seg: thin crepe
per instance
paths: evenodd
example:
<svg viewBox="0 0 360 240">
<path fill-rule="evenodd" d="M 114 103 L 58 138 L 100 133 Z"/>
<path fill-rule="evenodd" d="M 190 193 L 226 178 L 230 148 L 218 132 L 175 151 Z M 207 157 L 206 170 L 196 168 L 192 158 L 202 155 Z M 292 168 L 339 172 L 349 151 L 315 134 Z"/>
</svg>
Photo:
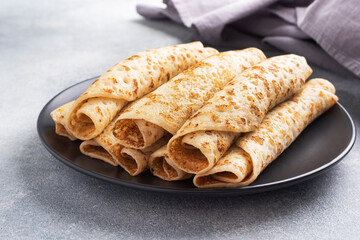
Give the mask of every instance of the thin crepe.
<svg viewBox="0 0 360 240">
<path fill-rule="evenodd" d="M 142 150 L 129 148 L 125 147 L 118 143 L 117 139 L 113 135 L 110 130 L 115 121 L 113 121 L 108 125 L 111 127 L 105 129 L 100 135 L 90 140 L 86 140 L 80 144 L 80 149 L 82 153 L 93 158 L 99 159 L 104 161 L 114 166 L 120 166 L 132 176 L 135 176 L 143 172 L 149 168 L 148 162 L 150 155 L 164 144 L 168 142 L 170 136 L 165 136 L 156 143 L 151 146 L 147 148 Z"/>
<path fill-rule="evenodd" d="M 67 137 L 68 138 L 73 141 L 77 139 L 72 133 L 67 130 L 66 125 L 66 117 L 68 114 L 74 102 L 75 101 L 71 101 L 69 102 L 64 104 L 51 112 L 50 115 L 55 123 L 55 130 L 56 134 Z"/>
<path fill-rule="evenodd" d="M 167 181 L 171 181 L 182 180 L 190 178 L 194 175 L 190 174 L 189 174 L 172 165 L 168 158 L 167 149 L 167 145 L 165 145 L 160 148 L 151 154 L 149 160 L 149 165 L 151 173 L 155 176 Z"/>
<path fill-rule="evenodd" d="M 203 60 L 197 65 L 183 72 L 151 93 L 135 102 L 118 117 L 113 132 L 121 144 L 128 147 L 137 148 L 141 149 L 151 145 L 167 132 L 174 134 L 190 116 L 218 91 L 224 87 L 227 83 L 245 69 L 266 59 L 264 54 L 261 50 L 254 48 L 250 48 L 242 50 L 223 52 L 212 56 Z"/>
<path fill-rule="evenodd" d="M 211 187 L 236 187 L 250 185 L 267 166 L 279 156 L 298 136 L 311 122 L 334 105 L 339 100 L 335 94 L 335 88 L 329 81 L 322 79 L 314 79 L 306 83 L 304 89 L 291 99 L 281 104 L 268 113 L 261 124 L 259 128 L 252 132 L 246 134 L 238 139 L 228 152 L 218 161 L 214 167 L 205 173 L 196 175 L 193 180 L 194 184 L 198 187 L 204 188 Z"/>
<path fill-rule="evenodd" d="M 209 48 L 205 49 L 199 41 L 187 44 L 183 44 L 169 47 L 164 47 L 145 51 L 132 56 L 122 61 L 115 65 L 94 82 L 84 93 L 77 98 L 68 114 L 66 121 L 66 128 L 73 135 L 82 140 L 88 140 L 93 138 L 100 134 L 113 118 L 119 110 L 123 108 L 127 103 L 141 97 L 147 93 L 153 90 L 181 72 L 197 63 L 204 58 L 217 52 L 216 50 Z"/>
<path fill-rule="evenodd" d="M 235 139 L 242 133 L 252 131 L 258 127 L 268 111 L 278 104 L 289 98 L 300 91 L 305 82 L 312 72 L 305 59 L 305 58 L 295 55 L 284 55 L 271 58 L 248 69 L 226 85 L 222 90 L 218 92 L 186 122 L 176 134 L 169 142 L 168 147 L 168 152 L 170 159 L 174 165 L 186 172 L 196 174 L 205 172 L 212 168 L 215 164 L 231 145 Z"/>
</svg>

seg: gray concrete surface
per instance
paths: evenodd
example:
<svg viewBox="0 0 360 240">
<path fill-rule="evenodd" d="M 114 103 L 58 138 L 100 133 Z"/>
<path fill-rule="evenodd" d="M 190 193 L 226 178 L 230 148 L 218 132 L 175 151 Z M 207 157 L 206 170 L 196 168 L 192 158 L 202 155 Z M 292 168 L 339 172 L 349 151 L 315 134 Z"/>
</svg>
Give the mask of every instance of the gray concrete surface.
<svg viewBox="0 0 360 240">
<path fill-rule="evenodd" d="M 306 182 L 284 189 L 258 194 L 236 197 L 216 198 L 170 195 L 133 190 L 98 180 L 74 171 L 51 156 L 41 144 L 36 132 L 36 122 L 39 112 L 48 100 L 63 89 L 77 82 L 100 74 L 121 59 L 141 50 L 189 41 L 189 33 L 182 27 L 173 23 L 161 21 L 149 22 L 138 16 L 134 8 L 137 1 L 92 1 L 88 0 L 30 1 L 13 0 L 0 2 L 0 200 L 0 239 L 194 239 L 356 239 L 360 234 L 358 224 L 360 220 L 360 145 L 358 141 L 344 160 L 324 174 Z M 344 76 L 314 67 L 314 75 L 330 79 L 336 86 L 340 102 L 348 109 L 359 129 L 360 123 L 360 79 L 353 76 Z M 150 1 L 155 4 L 161 1 Z"/>
</svg>

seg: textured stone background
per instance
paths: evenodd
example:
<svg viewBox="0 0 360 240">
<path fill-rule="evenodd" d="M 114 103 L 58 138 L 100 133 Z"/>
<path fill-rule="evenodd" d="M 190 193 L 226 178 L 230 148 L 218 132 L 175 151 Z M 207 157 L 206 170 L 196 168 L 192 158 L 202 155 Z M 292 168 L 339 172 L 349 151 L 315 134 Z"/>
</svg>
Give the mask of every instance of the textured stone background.
<svg viewBox="0 0 360 240">
<path fill-rule="evenodd" d="M 61 163 L 49 154 L 41 144 L 36 132 L 36 122 L 39 112 L 48 100 L 63 89 L 82 80 L 98 75 L 123 58 L 141 50 L 189 41 L 189 33 L 182 27 L 173 23 L 161 21 L 147 21 L 138 16 L 135 11 L 136 1 L 115 0 L 99 1 L 82 0 L 76 1 L 65 0 L 51 1 L 32 0 L 28 1 L 0 1 L 0 145 L 0 239 L 137 239 L 141 238 L 154 239 L 240 239 L 354 239 L 359 236 L 360 230 L 357 226 L 360 221 L 360 145 L 358 141 L 343 161 L 317 178 L 285 189 L 258 194 L 237 197 L 211 198 L 160 194 L 129 189 L 95 179 L 77 172 Z M 352 76 L 345 77 L 314 67 L 314 75 L 328 78 L 336 85 L 341 102 L 350 112 L 358 127 L 360 122 L 360 80 Z M 161 3 L 154 0 L 150 3 Z"/>
</svg>

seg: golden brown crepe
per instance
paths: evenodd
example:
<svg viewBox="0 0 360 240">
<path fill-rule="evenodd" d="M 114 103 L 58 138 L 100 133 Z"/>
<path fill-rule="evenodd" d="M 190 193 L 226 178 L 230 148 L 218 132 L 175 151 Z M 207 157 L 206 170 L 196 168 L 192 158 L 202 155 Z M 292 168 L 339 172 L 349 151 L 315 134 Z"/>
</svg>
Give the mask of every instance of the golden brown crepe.
<svg viewBox="0 0 360 240">
<path fill-rule="evenodd" d="M 80 149 L 82 153 L 91 157 L 102 160 L 114 166 L 120 166 L 126 170 L 130 175 L 135 176 L 147 170 L 149 166 L 148 161 L 151 153 L 155 151 L 159 148 L 169 140 L 170 136 L 166 135 L 156 143 L 149 147 L 141 150 L 129 148 L 125 147 L 118 143 L 117 139 L 113 135 L 110 130 L 115 121 L 113 121 L 109 124 L 110 128 L 105 128 L 104 132 L 98 136 L 93 139 L 82 142 L 80 146 Z"/>
<path fill-rule="evenodd" d="M 228 152 L 219 160 L 213 168 L 206 172 L 195 176 L 193 181 L 196 186 L 201 188 L 214 187 L 232 187 L 245 186 L 251 184 L 267 166 L 281 154 L 311 122 L 334 105 L 338 100 L 336 95 L 334 86 L 326 80 L 322 79 L 314 79 L 306 83 L 302 91 L 291 99 L 281 104 L 268 113 L 262 122 L 259 128 L 252 132 L 246 134 L 238 139 Z"/>
<path fill-rule="evenodd" d="M 68 114 L 66 121 L 66 128 L 74 136 L 82 140 L 88 140 L 93 138 L 100 134 L 113 118 L 116 114 L 128 101 L 132 101 L 140 97 L 153 90 L 181 72 L 197 63 L 204 58 L 218 52 L 214 49 L 208 48 L 205 49 L 199 41 L 187 44 L 182 44 L 174 46 L 155 49 L 145 51 L 132 56 L 122 61 L 115 65 L 94 82 L 82 95 L 77 98 Z"/>
<path fill-rule="evenodd" d="M 55 123 L 55 130 L 56 134 L 67 137 L 68 138 L 73 141 L 74 140 L 78 139 L 66 129 L 66 117 L 68 114 L 74 102 L 75 101 L 71 101 L 67 103 L 66 103 L 63 105 L 52 111 L 50 114 L 52 118 Z"/>
<path fill-rule="evenodd" d="M 279 103 L 289 98 L 299 91 L 305 83 L 305 79 L 309 77 L 312 71 L 306 62 L 305 58 L 295 55 L 285 55 L 270 58 L 248 69 L 239 75 L 218 92 L 188 120 L 184 124 L 176 134 L 169 142 L 168 147 L 168 153 L 170 159 L 174 165 L 186 172 L 197 174 L 205 172 L 212 168 L 215 164 L 231 145 L 234 139 L 238 137 L 240 133 L 252 131 L 258 127 L 268 111 Z"/>
<path fill-rule="evenodd" d="M 114 166 L 118 166 L 118 163 L 114 157 L 107 151 L 96 141 L 93 139 L 84 141 L 80 144 L 80 150 L 83 154 L 96 159 L 102 160 Z"/>
<path fill-rule="evenodd" d="M 94 139 L 83 141 L 80 145 L 80 149 L 83 154 L 91 157 L 97 159 L 102 160 L 114 166 L 120 166 L 126 170 L 130 175 L 135 176 L 139 174 L 148 168 L 148 159 L 151 153 L 152 152 L 144 152 L 140 150 L 136 149 L 125 148 L 121 146 L 114 151 L 113 149 L 109 151 L 103 147 L 104 143 L 96 140 Z"/>
<path fill-rule="evenodd" d="M 167 145 L 165 145 L 160 148 L 151 154 L 149 160 L 149 164 L 150 170 L 154 176 L 156 176 L 164 180 L 170 181 L 181 180 L 187 179 L 193 176 L 192 174 L 189 174 L 181 170 L 175 166 L 171 165 L 171 162 L 168 161 L 167 149 Z"/>
<path fill-rule="evenodd" d="M 266 59 L 262 51 L 255 48 L 249 48 L 244 50 L 223 52 L 212 56 L 203 60 L 197 65 L 183 72 L 151 93 L 135 102 L 128 108 L 120 114 L 116 121 L 113 133 L 122 145 L 129 147 L 141 149 L 150 146 L 160 138 L 167 132 L 174 134 L 191 115 L 198 109 L 215 93 L 225 86 L 224 85 L 245 69 Z"/>
</svg>

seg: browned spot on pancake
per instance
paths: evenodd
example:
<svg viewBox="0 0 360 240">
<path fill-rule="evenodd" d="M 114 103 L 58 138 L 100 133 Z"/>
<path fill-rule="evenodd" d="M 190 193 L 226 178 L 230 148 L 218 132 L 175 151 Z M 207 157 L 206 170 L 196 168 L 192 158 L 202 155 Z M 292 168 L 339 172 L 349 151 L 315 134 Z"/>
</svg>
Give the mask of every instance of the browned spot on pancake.
<svg viewBox="0 0 360 240">
<path fill-rule="evenodd" d="M 260 144 L 261 145 L 263 145 L 264 139 L 260 137 L 255 135 L 256 136 L 251 136 L 251 139 Z"/>
<path fill-rule="evenodd" d="M 130 57 L 125 59 L 126 60 L 130 60 L 130 61 L 135 59 L 136 58 L 140 58 L 140 56 L 138 55 L 134 55 Z"/>
<path fill-rule="evenodd" d="M 218 115 L 212 114 L 211 118 L 213 122 L 215 122 L 220 119 L 218 118 L 220 117 L 216 116 Z"/>
<path fill-rule="evenodd" d="M 235 95 L 234 90 L 234 88 L 232 88 L 232 89 L 227 91 L 228 94 L 231 95 Z"/>
<path fill-rule="evenodd" d="M 207 148 L 209 147 L 209 142 L 203 142 L 202 141 L 201 146 L 206 149 Z"/>
<path fill-rule="evenodd" d="M 272 84 L 276 94 L 277 97 L 278 95 L 281 90 L 281 88 L 277 81 L 273 80 L 272 79 Z M 287 89 L 290 91 L 290 88 Z"/>
<path fill-rule="evenodd" d="M 227 150 L 226 148 L 226 144 L 220 139 L 217 139 L 217 147 L 218 151 L 222 154 L 223 153 Z"/>
<path fill-rule="evenodd" d="M 112 89 L 103 89 L 104 92 L 110 93 L 110 94 L 114 92 Z"/>
<path fill-rule="evenodd" d="M 252 102 L 250 105 L 250 107 L 253 111 L 256 116 L 261 116 L 261 112 L 259 108 Z"/>
<path fill-rule="evenodd" d="M 177 83 L 178 84 L 184 80 L 184 78 L 180 77 L 176 76 L 178 77 L 173 78 L 172 80 L 176 85 L 173 87 L 177 87 Z"/>
<path fill-rule="evenodd" d="M 138 88 L 138 83 L 137 79 L 133 79 L 134 87 L 134 93 L 137 94 Z"/>
<path fill-rule="evenodd" d="M 111 78 L 111 79 L 113 83 L 114 84 L 118 84 L 118 80 L 117 82 L 116 78 Z"/>
<path fill-rule="evenodd" d="M 256 92 L 255 94 L 258 99 L 260 100 L 264 98 L 264 97 L 263 93 L 259 92 Z"/>
<path fill-rule="evenodd" d="M 103 114 L 99 106 L 96 106 L 96 112 L 102 116 L 103 116 Z"/>
<path fill-rule="evenodd" d="M 260 73 L 263 74 L 267 71 L 266 70 L 263 66 L 254 66 L 250 68 L 253 70 L 259 70 Z"/>
<path fill-rule="evenodd" d="M 165 120 L 170 121 L 174 121 L 174 118 L 169 114 L 159 113 L 159 116 L 162 116 Z"/>
<path fill-rule="evenodd" d="M 201 95 L 197 93 L 193 92 L 190 92 L 189 97 L 190 98 L 194 99 L 201 98 Z"/>
<path fill-rule="evenodd" d="M 146 97 L 151 101 L 156 102 L 160 100 L 161 98 L 162 100 L 162 95 L 153 93 L 151 93 Z"/>
<path fill-rule="evenodd" d="M 123 65 L 119 65 L 122 67 L 127 71 L 130 71 L 132 69 L 128 67 L 129 66 Z"/>
<path fill-rule="evenodd" d="M 271 137 L 269 140 L 269 141 L 272 146 L 276 145 L 275 144 L 275 143 Z"/>
<path fill-rule="evenodd" d="M 227 105 L 225 104 L 219 104 L 214 106 L 220 111 L 225 111 L 227 109 Z"/>
<path fill-rule="evenodd" d="M 154 80 L 155 79 L 151 78 L 151 82 L 150 83 L 149 88 L 151 88 L 151 89 L 155 87 Z"/>
<path fill-rule="evenodd" d="M 268 81 L 265 80 L 264 82 L 263 80 L 264 85 L 269 92 L 270 86 L 269 84 Z"/>
</svg>

